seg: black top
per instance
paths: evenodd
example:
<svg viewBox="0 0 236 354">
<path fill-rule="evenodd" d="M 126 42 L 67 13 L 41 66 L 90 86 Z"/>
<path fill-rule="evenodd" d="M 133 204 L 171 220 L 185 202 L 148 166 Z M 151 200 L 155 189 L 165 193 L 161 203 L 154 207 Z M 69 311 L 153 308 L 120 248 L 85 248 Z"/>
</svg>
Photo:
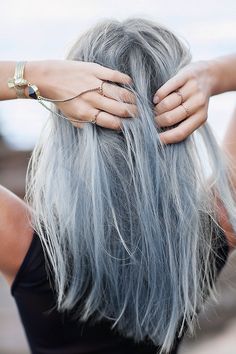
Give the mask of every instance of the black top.
<svg viewBox="0 0 236 354">
<path fill-rule="evenodd" d="M 11 288 L 11 293 L 15 300 L 28 341 L 32 354 L 78 354 L 82 353 L 99 354 L 153 354 L 158 352 L 158 348 L 150 343 L 135 344 L 133 340 L 125 338 L 110 328 L 110 324 L 104 321 L 93 326 L 88 323 L 78 323 L 78 321 L 72 321 L 66 313 L 59 313 L 55 308 L 56 303 L 54 293 L 50 285 L 47 274 L 45 264 L 45 260 L 41 242 L 35 231 L 33 238 L 24 260 L 19 269 Z M 217 269 L 220 271 L 226 261 L 228 254 L 228 247 L 225 236 L 222 231 L 217 247 L 218 256 L 216 260 Z M 170 354 L 176 354 L 181 340 L 176 338 L 176 343 L 173 350 Z"/>
</svg>

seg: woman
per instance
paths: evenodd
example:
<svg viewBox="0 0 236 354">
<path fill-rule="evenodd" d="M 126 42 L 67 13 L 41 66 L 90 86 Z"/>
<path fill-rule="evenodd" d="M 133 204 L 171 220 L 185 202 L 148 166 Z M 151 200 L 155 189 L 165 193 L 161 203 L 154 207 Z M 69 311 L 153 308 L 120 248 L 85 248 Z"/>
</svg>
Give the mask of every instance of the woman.
<svg viewBox="0 0 236 354">
<path fill-rule="evenodd" d="M 181 339 L 186 330 L 192 330 L 195 319 L 207 296 L 214 293 L 214 284 L 218 273 L 226 261 L 229 249 L 235 247 L 235 193 L 232 181 L 234 177 L 223 154 L 220 150 L 207 123 L 198 130 L 207 153 L 210 166 L 211 178 L 204 173 L 205 165 L 199 155 L 196 136 L 192 135 L 180 142 L 186 136 L 178 131 L 177 123 L 191 125 L 190 133 L 205 121 L 206 114 L 191 119 L 191 107 L 186 100 L 187 95 L 194 97 L 190 89 L 181 90 L 184 80 L 167 81 L 179 71 L 185 73 L 185 82 L 191 82 L 192 76 L 183 68 L 190 63 L 191 57 L 188 48 L 170 31 L 164 27 L 142 19 L 130 19 L 123 22 L 113 21 L 102 22 L 87 32 L 76 42 L 68 56 L 74 61 L 26 63 L 24 76 L 27 85 L 19 87 L 14 80 L 7 79 L 13 76 L 15 63 L 1 63 L 1 99 L 16 98 L 15 94 L 37 98 L 44 97 L 59 100 L 33 152 L 27 175 L 26 204 L 1 187 L 1 214 L 0 233 L 1 241 L 0 268 L 10 285 L 20 313 L 32 353 L 152 353 L 163 352 L 176 353 Z M 215 94 L 213 88 L 222 84 L 199 67 L 199 73 L 194 80 L 200 83 L 205 77 L 210 91 L 200 90 L 203 99 L 192 106 L 195 112 L 200 109 L 206 113 L 210 94 Z M 178 109 L 171 127 L 165 113 L 167 109 Z M 171 94 L 173 84 L 179 91 Z M 162 101 L 155 105 L 156 96 Z M 11 88 L 6 88 L 7 80 Z"/>
</svg>

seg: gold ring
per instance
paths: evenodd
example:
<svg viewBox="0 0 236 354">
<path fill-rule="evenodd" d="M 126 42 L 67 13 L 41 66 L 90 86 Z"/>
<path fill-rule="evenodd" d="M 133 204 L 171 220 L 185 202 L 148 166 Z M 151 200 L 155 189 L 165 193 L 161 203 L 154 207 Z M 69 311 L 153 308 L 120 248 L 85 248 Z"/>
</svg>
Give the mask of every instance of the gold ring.
<svg viewBox="0 0 236 354">
<path fill-rule="evenodd" d="M 186 118 L 185 119 L 189 117 L 190 116 L 190 112 L 189 112 L 188 108 L 186 108 L 182 103 L 181 105 L 184 109 L 186 114 Z"/>
<path fill-rule="evenodd" d="M 99 114 L 101 111 L 102 110 L 98 110 L 94 116 L 94 119 L 90 121 L 91 123 L 96 124 L 97 122 L 97 118 Z"/>
<path fill-rule="evenodd" d="M 180 105 L 182 105 L 184 101 L 183 94 L 178 90 L 174 92 L 181 98 L 181 101 Z"/>
<path fill-rule="evenodd" d="M 99 88 L 99 92 L 103 97 L 104 95 L 103 88 L 103 84 L 106 82 L 102 81 L 100 86 Z"/>
</svg>

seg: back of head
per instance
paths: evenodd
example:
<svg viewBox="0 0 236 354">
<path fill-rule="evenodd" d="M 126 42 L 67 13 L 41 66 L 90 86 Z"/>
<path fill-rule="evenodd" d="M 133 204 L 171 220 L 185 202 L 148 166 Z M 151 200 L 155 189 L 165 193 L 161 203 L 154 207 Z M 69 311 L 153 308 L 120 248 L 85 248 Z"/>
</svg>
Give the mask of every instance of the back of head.
<svg viewBox="0 0 236 354">
<path fill-rule="evenodd" d="M 142 98 L 148 97 L 152 103 L 152 98 L 156 90 L 182 67 L 190 62 L 191 56 L 189 50 L 172 32 L 162 26 L 156 24 L 149 21 L 136 18 L 138 19 L 129 19 L 123 22 L 115 21 L 106 21 L 99 23 L 89 31 L 80 37 L 71 50 L 69 55 L 69 59 L 95 62 L 100 64 L 128 74 L 133 78 L 135 86 L 136 94 L 140 93 Z"/>
<path fill-rule="evenodd" d="M 76 317 L 86 320 L 91 316 L 95 321 L 104 318 L 111 319 L 113 324 L 123 335 L 132 337 L 138 341 L 148 338 L 165 350 L 170 349 L 183 324 L 191 328 L 193 320 L 207 293 L 213 289 L 214 264 L 210 264 L 212 231 L 208 215 L 215 219 L 214 194 L 206 182 L 206 176 L 203 172 L 204 167 L 199 156 L 195 135 L 191 136 L 181 143 L 164 146 L 159 139 L 160 129 L 155 125 L 152 99 L 155 91 L 181 68 L 190 62 L 191 58 L 188 48 L 170 31 L 162 26 L 143 19 L 129 19 L 123 22 L 108 20 L 100 23 L 88 31 L 76 42 L 69 55 L 70 59 L 94 62 L 126 73 L 132 77 L 134 84 L 128 88 L 137 96 L 138 118 L 123 119 L 122 134 L 87 123 L 83 129 L 77 129 L 67 121 L 51 115 L 47 135 L 42 135 L 33 153 L 28 174 L 27 198 L 34 211 L 33 225 L 42 240 L 54 273 L 59 310 L 72 309 Z M 235 226 L 235 205 L 232 199 L 225 164 L 209 127 L 206 123 L 199 131 L 206 149 L 214 178 L 214 184 Z"/>
</svg>

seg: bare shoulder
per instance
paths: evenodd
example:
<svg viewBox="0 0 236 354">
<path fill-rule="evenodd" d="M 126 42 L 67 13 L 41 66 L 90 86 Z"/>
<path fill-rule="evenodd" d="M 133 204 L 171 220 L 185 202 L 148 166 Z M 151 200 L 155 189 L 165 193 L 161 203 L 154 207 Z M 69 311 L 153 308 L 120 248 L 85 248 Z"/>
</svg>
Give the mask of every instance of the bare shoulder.
<svg viewBox="0 0 236 354">
<path fill-rule="evenodd" d="M 25 202 L 18 197 L 12 192 L 0 185 L 0 245 L 1 243 L 0 252 L 0 271 L 4 276 L 10 285 L 13 281 L 18 270 L 26 254 L 32 240 L 33 230 L 30 224 L 30 212 Z"/>
</svg>

